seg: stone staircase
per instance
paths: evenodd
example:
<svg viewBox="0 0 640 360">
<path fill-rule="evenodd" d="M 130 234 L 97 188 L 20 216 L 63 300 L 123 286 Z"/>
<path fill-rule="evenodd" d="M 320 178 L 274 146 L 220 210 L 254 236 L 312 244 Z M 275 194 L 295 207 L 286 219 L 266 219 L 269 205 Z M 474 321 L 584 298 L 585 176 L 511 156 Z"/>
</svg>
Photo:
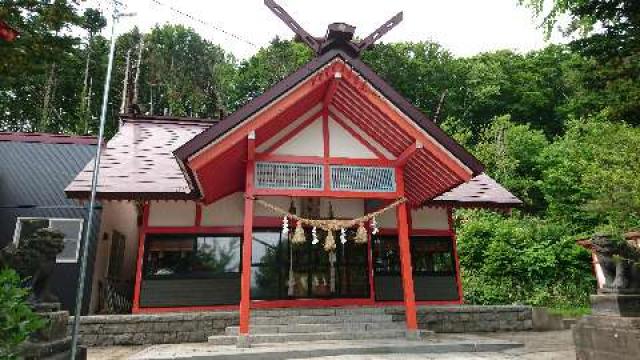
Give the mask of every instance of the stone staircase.
<svg viewBox="0 0 640 360">
<path fill-rule="evenodd" d="M 396 338 L 402 338 L 406 336 L 405 325 L 404 321 L 393 321 L 392 315 L 385 313 L 385 308 L 317 308 L 293 309 L 253 310 L 250 329 L 250 344 L 342 340 L 389 339 Z M 209 336 L 208 343 L 216 345 L 231 345 L 237 343 L 239 326 L 230 326 L 225 329 L 225 335 Z"/>
</svg>

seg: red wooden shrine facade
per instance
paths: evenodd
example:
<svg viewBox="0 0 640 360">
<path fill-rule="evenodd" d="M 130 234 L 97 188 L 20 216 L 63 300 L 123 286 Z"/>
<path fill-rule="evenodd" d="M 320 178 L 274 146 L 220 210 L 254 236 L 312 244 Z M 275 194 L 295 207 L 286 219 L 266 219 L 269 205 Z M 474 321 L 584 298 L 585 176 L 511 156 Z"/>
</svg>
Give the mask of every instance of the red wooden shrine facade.
<svg viewBox="0 0 640 360">
<path fill-rule="evenodd" d="M 483 173 L 483 166 L 354 56 L 340 49 L 330 49 L 225 119 L 213 124 L 189 119 L 154 117 L 125 117 L 120 130 L 104 151 L 97 196 L 103 201 L 103 234 L 116 230 L 136 237 L 127 241 L 134 275 L 133 313 L 185 310 L 240 309 L 240 334 L 248 334 L 250 309 L 266 307 L 371 305 L 402 304 L 407 308 L 407 328 L 416 330 L 415 304 L 447 304 L 463 302 L 451 209 L 461 206 L 512 207 L 520 201 Z M 309 234 L 304 244 L 294 245 L 281 233 L 282 217 L 256 203 L 256 197 L 307 217 L 353 219 L 381 208 L 401 197 L 408 200 L 376 219 L 380 232 L 369 236 L 367 244 L 356 244 L 349 229 L 346 243 L 338 243 L 334 253 L 323 251 L 322 242 L 314 244 Z M 91 170 L 88 166 L 66 190 L 69 196 L 81 198 L 87 196 Z M 139 216 L 125 231 L 117 228 L 131 219 L 127 212 Z M 98 272 L 94 274 L 95 284 L 107 276 Z"/>
</svg>

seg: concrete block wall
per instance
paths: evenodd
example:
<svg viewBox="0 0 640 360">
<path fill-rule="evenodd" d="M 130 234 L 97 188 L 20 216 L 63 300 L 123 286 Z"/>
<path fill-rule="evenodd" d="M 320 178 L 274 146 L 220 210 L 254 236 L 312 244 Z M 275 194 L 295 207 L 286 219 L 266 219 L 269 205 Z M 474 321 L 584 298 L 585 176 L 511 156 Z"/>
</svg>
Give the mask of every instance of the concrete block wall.
<svg viewBox="0 0 640 360">
<path fill-rule="evenodd" d="M 206 342 L 209 335 L 223 335 L 226 327 L 239 324 L 239 317 L 237 312 L 187 312 L 183 313 L 174 313 L 139 315 L 95 315 L 82 317 L 80 329 L 80 343 L 87 346 L 133 345 L 198 342 Z M 69 331 L 71 331 L 73 320 L 73 316 L 69 321 Z"/>
<path fill-rule="evenodd" d="M 439 333 L 489 332 L 508 331 L 527 331 L 533 329 L 532 308 L 528 306 L 481 306 L 461 305 L 459 306 L 422 306 L 418 308 L 417 315 L 418 325 L 420 329 L 430 330 Z M 394 315 L 394 321 L 405 321 L 404 309 L 400 307 L 389 307 L 386 312 Z"/>
</svg>

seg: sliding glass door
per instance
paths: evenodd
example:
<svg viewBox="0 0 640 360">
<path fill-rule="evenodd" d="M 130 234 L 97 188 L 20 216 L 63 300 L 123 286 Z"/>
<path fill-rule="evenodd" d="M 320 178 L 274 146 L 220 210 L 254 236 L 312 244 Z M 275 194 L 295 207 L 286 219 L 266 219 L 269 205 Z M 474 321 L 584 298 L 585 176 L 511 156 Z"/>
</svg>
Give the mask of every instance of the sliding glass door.
<svg viewBox="0 0 640 360">
<path fill-rule="evenodd" d="M 252 261 L 252 298 L 265 300 L 307 298 L 369 298 L 369 283 L 367 271 L 367 245 L 359 245 L 350 240 L 346 244 L 342 244 L 338 241 L 336 252 L 331 254 L 324 251 L 322 243 L 312 244 L 310 228 L 305 230 L 309 238 L 305 243 L 289 245 L 288 238 L 282 238 L 280 230 L 254 230 L 253 236 Z M 319 238 L 324 239 L 325 234 L 318 230 Z M 354 234 L 347 234 L 351 238 Z"/>
</svg>

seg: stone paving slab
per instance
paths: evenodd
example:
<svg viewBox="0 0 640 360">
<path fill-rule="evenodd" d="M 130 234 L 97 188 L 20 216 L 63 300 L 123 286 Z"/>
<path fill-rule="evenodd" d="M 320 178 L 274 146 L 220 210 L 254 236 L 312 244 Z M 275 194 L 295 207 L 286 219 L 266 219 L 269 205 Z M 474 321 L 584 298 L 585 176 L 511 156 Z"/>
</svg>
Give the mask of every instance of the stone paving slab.
<svg viewBox="0 0 640 360">
<path fill-rule="evenodd" d="M 515 359 L 530 360 L 570 360 L 576 357 L 570 330 L 542 332 L 525 332 L 478 334 L 469 336 L 510 341 L 524 343 L 524 347 L 513 348 L 486 352 L 461 352 L 417 354 L 357 354 L 337 356 L 329 356 L 329 354 L 322 354 L 306 357 L 310 360 L 430 360 L 485 360 L 489 359 L 496 360 L 511 360 Z M 178 353 L 183 357 L 196 354 L 196 350 L 201 347 L 207 348 L 207 344 L 182 344 L 180 345 L 158 345 L 147 347 L 112 347 L 90 348 L 88 359 L 93 360 L 113 360 L 117 359 L 148 360 L 154 358 L 144 358 L 143 356 L 150 355 L 150 351 L 161 351 Z M 456 335 L 456 339 L 470 337 L 466 335 Z M 253 355 L 252 359 L 260 359 L 261 357 Z M 279 346 L 288 346 L 286 343 Z"/>
<path fill-rule="evenodd" d="M 290 342 L 286 344 L 258 344 L 248 349 L 239 349 L 234 346 L 213 346 L 205 344 L 159 345 L 148 348 L 129 358 L 133 360 L 195 359 L 204 360 L 237 360 L 262 359 L 266 360 L 287 359 L 306 359 L 321 356 L 367 355 L 382 354 L 425 354 L 459 352 L 476 352 L 499 351 L 523 346 L 521 343 L 470 335 L 461 336 L 441 335 L 435 335 L 421 341 L 411 341 L 403 339 L 383 340 L 350 341 L 346 340 L 320 341 L 311 343 L 307 342 Z"/>
</svg>

